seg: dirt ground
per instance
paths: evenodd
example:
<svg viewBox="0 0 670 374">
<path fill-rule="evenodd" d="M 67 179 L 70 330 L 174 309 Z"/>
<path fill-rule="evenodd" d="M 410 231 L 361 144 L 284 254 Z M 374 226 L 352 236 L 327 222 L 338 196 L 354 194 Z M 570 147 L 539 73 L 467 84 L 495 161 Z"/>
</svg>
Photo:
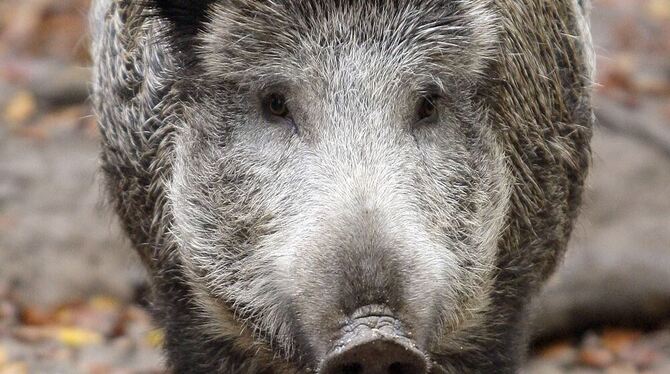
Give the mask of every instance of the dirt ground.
<svg viewBox="0 0 670 374">
<path fill-rule="evenodd" d="M 97 167 L 98 133 L 87 101 L 88 77 L 85 29 L 86 0 L 3 0 L 0 4 L 0 373 L 147 373 L 164 371 L 160 354 L 161 332 L 153 327 L 145 310 L 137 303 L 142 297 L 143 272 L 101 197 Z M 597 0 L 592 18 L 598 57 L 597 93 L 595 98 L 599 123 L 594 140 L 594 163 L 582 217 L 577 226 L 566 261 L 537 302 L 534 315 L 534 331 L 539 340 L 532 351 L 524 373 L 670 373 L 670 0 Z"/>
</svg>

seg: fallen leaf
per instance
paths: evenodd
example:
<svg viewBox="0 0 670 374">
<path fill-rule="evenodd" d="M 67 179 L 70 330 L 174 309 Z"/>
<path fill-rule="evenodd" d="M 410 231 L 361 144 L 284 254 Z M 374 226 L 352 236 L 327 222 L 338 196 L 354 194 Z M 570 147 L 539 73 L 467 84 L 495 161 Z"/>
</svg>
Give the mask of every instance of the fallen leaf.
<svg viewBox="0 0 670 374">
<path fill-rule="evenodd" d="M 26 307 L 21 311 L 20 318 L 22 323 L 26 325 L 33 326 L 41 326 L 49 324 L 53 322 L 53 316 L 45 311 L 34 307 Z"/>
<path fill-rule="evenodd" d="M 659 96 L 665 96 L 670 95 L 670 82 L 664 80 L 657 77 L 640 77 L 636 82 L 636 90 L 641 93 L 650 95 Z"/>
<path fill-rule="evenodd" d="M 15 363 L 10 363 L 2 367 L 0 367 L 0 374 L 28 374 L 28 367 L 26 363 L 22 362 L 13 362 Z"/>
<path fill-rule="evenodd" d="M 78 328 L 67 327 L 57 328 L 56 336 L 57 340 L 66 345 L 73 347 L 80 347 L 82 346 L 100 344 L 103 340 L 102 334 L 89 330 Z"/>
<path fill-rule="evenodd" d="M 145 338 L 147 343 L 152 347 L 157 348 L 161 347 L 163 345 L 164 339 L 164 333 L 162 329 L 153 329 L 147 333 Z"/>
<path fill-rule="evenodd" d="M 538 352 L 538 357 L 547 360 L 558 363 L 568 363 L 573 361 L 576 355 L 576 351 L 570 342 L 566 341 L 560 341 L 545 347 Z"/>
<path fill-rule="evenodd" d="M 32 93 L 26 90 L 20 91 L 10 99 L 5 108 L 3 117 L 9 124 L 17 125 L 25 122 L 29 119 L 36 113 L 37 109 L 36 101 Z"/>
<path fill-rule="evenodd" d="M 111 297 L 103 296 L 98 296 L 92 297 L 89 301 L 89 305 L 94 309 L 101 311 L 108 312 L 116 312 L 120 309 L 121 305 L 119 301 Z"/>
<path fill-rule="evenodd" d="M 0 346 L 0 367 L 1 367 L 6 363 L 8 362 L 8 355 L 6 349 L 2 346 Z"/>
<path fill-rule="evenodd" d="M 646 10 L 648 14 L 652 19 L 661 20 L 666 20 L 670 19 L 670 1 L 666 0 L 650 0 L 647 4 Z"/>
<path fill-rule="evenodd" d="M 103 336 L 107 336 L 114 335 L 117 326 L 121 317 L 121 309 L 114 300 L 100 297 L 91 299 L 85 303 L 77 304 L 61 307 L 56 314 L 57 316 L 57 324 L 64 326 L 75 327 L 96 332 Z"/>
<path fill-rule="evenodd" d="M 617 329 L 606 329 L 601 336 L 601 342 L 604 347 L 616 354 L 619 354 L 633 345 L 637 341 L 641 338 L 641 332 L 635 330 Z"/>
<path fill-rule="evenodd" d="M 579 356 L 579 361 L 584 365 L 596 368 L 605 368 L 612 364 L 615 358 L 613 353 L 606 349 L 598 347 L 585 347 L 580 351 Z"/>
</svg>

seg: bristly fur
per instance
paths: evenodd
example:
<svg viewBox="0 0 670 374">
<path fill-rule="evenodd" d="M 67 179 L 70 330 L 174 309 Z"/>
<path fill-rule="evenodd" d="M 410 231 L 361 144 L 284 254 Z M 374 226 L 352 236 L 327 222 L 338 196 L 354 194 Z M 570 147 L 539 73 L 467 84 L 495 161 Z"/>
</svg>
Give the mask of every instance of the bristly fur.
<svg viewBox="0 0 670 374">
<path fill-rule="evenodd" d="M 145 9 L 149 15 L 162 18 L 169 21 L 172 33 L 179 36 L 186 38 L 194 39 L 198 32 L 202 30 L 202 26 L 207 20 L 208 11 L 210 6 L 215 3 L 215 0 L 142 0 L 138 3 Z"/>
<path fill-rule="evenodd" d="M 180 64 L 191 67 L 197 63 L 197 57 L 194 50 L 198 42 L 197 35 L 202 31 L 208 19 L 209 8 L 217 1 L 213 0 L 134 0 L 135 6 L 142 11 L 134 17 L 140 18 L 145 17 L 145 22 L 157 21 L 166 24 L 154 37 L 168 42 L 166 44 L 170 47 L 175 55 L 179 56 Z"/>
<path fill-rule="evenodd" d="M 168 363 L 176 373 L 304 373 L 316 370 L 347 318 L 362 305 L 383 304 L 394 312 L 432 362 L 433 372 L 514 372 L 525 353 L 526 305 L 560 261 L 576 217 L 589 164 L 592 117 L 590 94 L 593 65 L 586 1 L 504 0 L 198 0 L 95 0 L 92 13 L 94 98 L 102 135 L 102 167 L 113 204 L 152 278 L 156 319 L 165 328 Z M 292 117 L 271 119 L 261 108 L 269 93 L 285 94 Z M 416 103 L 429 95 L 436 103 L 436 120 L 416 122 Z"/>
</svg>

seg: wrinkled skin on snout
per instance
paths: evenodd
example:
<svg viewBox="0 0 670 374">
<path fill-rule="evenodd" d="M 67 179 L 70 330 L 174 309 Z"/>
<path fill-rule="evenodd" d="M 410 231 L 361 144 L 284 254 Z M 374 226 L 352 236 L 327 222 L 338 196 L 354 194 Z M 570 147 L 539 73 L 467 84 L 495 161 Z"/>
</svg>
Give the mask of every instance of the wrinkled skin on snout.
<svg viewBox="0 0 670 374">
<path fill-rule="evenodd" d="M 180 1 L 160 1 L 139 5 L 100 0 L 93 13 L 105 18 L 104 28 L 94 31 L 94 55 L 96 59 L 96 100 L 103 136 L 103 168 L 116 207 L 153 280 L 157 320 L 166 328 L 168 360 L 175 372 L 371 374 L 513 371 L 522 355 L 524 307 L 529 296 L 552 270 L 565 245 L 577 207 L 588 158 L 590 107 L 580 99 L 587 88 L 587 69 L 561 65 L 553 80 L 534 85 L 544 74 L 546 51 L 530 52 L 527 61 L 510 52 L 507 63 L 499 56 L 509 32 L 498 26 L 506 2 L 450 1 L 295 2 L 197 1 L 191 8 L 175 6 Z M 558 31 L 543 43 L 579 61 L 580 56 L 560 43 L 575 43 Z M 575 2 L 546 11 L 555 17 L 579 7 Z M 578 85 L 567 72 L 577 71 L 584 92 L 561 93 Z M 561 99 L 579 108 L 579 115 L 567 110 Z M 565 129 L 540 121 L 548 118 L 560 122 Z"/>
</svg>

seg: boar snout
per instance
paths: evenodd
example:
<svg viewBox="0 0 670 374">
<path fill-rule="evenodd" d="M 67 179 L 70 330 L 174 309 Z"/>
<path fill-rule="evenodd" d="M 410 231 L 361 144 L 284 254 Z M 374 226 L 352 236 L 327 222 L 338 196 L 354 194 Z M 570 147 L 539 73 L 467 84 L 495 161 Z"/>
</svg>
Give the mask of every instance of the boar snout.
<svg viewBox="0 0 670 374">
<path fill-rule="evenodd" d="M 342 328 L 342 337 L 336 342 L 335 347 L 322 363 L 319 374 L 427 374 L 428 364 L 425 355 L 419 350 L 411 339 L 406 336 L 401 323 L 389 313 L 384 312 L 385 308 L 373 307 L 360 308 Z"/>
</svg>

